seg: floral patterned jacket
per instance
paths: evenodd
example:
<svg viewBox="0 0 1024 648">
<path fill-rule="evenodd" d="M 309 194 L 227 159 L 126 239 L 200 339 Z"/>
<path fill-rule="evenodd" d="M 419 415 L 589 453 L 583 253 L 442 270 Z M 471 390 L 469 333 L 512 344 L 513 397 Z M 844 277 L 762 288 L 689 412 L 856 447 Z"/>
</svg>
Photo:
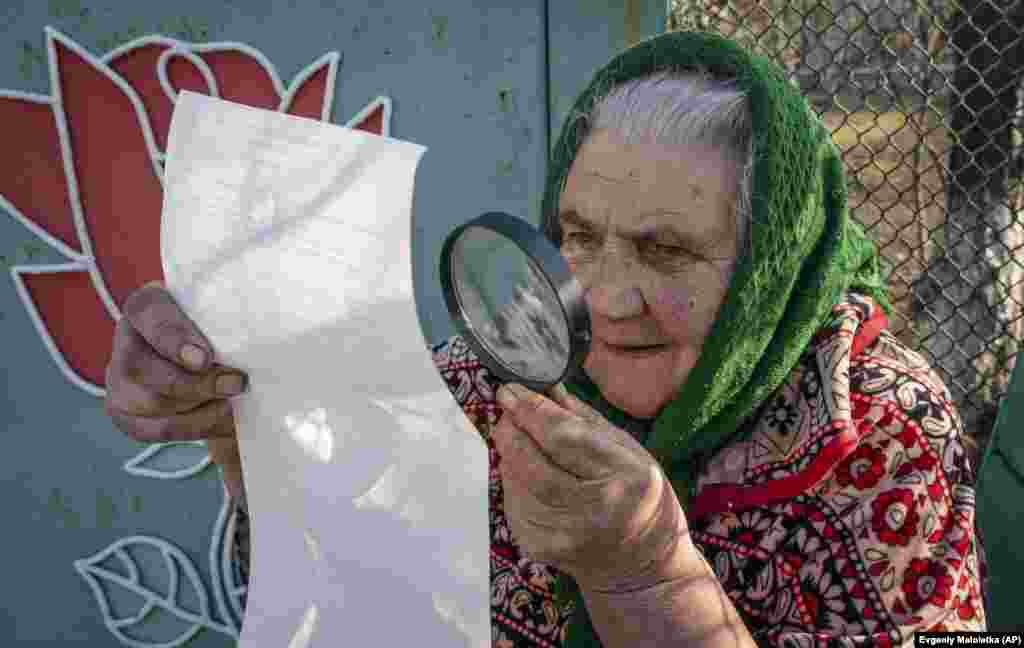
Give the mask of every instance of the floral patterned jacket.
<svg viewBox="0 0 1024 648">
<path fill-rule="evenodd" d="M 833 310 L 832 320 L 818 332 L 789 378 L 748 421 L 754 432 L 747 440 L 726 446 L 705 464 L 687 512 L 693 537 L 760 645 L 778 646 L 849 645 L 912 645 L 915 630 L 985 630 L 982 596 L 983 561 L 975 530 L 974 476 L 961 437 L 961 424 L 947 389 L 922 357 L 902 345 L 887 331 L 885 315 L 871 299 L 853 293 Z M 491 586 L 492 645 L 504 648 L 560 646 L 573 609 L 558 609 L 553 596 L 554 569 L 520 555 L 502 510 L 501 460 L 488 436 L 501 415 L 491 378 L 461 339 L 453 338 L 434 348 L 434 361 L 457 401 L 488 442 L 490 462 Z M 243 514 L 236 526 L 236 563 L 247 575 L 247 527 Z"/>
</svg>

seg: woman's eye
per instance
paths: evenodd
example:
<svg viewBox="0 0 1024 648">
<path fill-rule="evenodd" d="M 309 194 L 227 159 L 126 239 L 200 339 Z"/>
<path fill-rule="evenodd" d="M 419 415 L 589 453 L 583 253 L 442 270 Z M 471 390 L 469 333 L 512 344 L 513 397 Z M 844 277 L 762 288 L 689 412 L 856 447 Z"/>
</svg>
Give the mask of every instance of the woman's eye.
<svg viewBox="0 0 1024 648">
<path fill-rule="evenodd" d="M 579 246 L 588 246 L 596 243 L 596 237 L 591 233 L 579 231 L 566 232 L 564 236 L 564 241 L 569 244 Z"/>
<path fill-rule="evenodd" d="M 686 250 L 683 248 L 678 246 L 653 242 L 644 243 L 642 247 L 643 251 L 657 255 L 668 256 L 680 256 L 686 254 Z"/>
</svg>

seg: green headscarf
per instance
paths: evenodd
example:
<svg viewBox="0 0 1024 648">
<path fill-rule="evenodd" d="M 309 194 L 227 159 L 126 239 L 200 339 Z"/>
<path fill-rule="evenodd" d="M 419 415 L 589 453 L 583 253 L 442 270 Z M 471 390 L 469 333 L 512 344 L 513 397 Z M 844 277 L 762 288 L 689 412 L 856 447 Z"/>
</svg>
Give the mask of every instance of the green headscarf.
<svg viewBox="0 0 1024 648">
<path fill-rule="evenodd" d="M 848 289 L 853 288 L 876 299 L 887 313 L 891 311 L 874 244 L 848 215 L 845 176 L 839 153 L 827 131 L 801 94 L 777 65 L 718 35 L 696 32 L 671 32 L 652 37 L 622 52 L 597 72 L 571 110 L 551 155 L 543 207 L 550 238 L 558 243 L 557 224 L 558 201 L 584 133 L 576 115 L 590 113 L 596 102 L 617 84 L 670 68 L 702 66 L 715 76 L 733 78 L 748 98 L 756 160 L 752 173 L 750 254 L 740 257 L 724 301 L 697 362 L 675 399 L 659 412 L 646 438 L 646 447 L 660 463 L 685 508 L 701 459 L 744 434 L 739 425 L 785 381 L 810 341 Z M 563 575 L 556 588 L 560 601 L 575 597 L 576 609 L 568 633 L 568 647 L 599 646 L 582 598 L 573 580 Z M 584 374 L 567 382 L 568 389 L 622 428 L 641 428 L 645 425 L 609 404 Z"/>
</svg>

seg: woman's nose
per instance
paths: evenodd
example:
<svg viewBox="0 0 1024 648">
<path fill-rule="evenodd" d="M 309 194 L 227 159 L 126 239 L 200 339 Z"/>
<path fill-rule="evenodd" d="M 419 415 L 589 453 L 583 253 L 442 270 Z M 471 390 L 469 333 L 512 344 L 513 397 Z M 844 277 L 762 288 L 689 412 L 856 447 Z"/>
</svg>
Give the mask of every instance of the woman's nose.
<svg viewBox="0 0 1024 648">
<path fill-rule="evenodd" d="M 642 292 L 636 286 L 625 286 L 620 283 L 603 284 L 587 289 L 587 300 L 591 311 L 604 317 L 615 320 L 636 317 L 642 314 L 644 307 Z"/>
<path fill-rule="evenodd" d="M 584 287 L 588 305 L 593 313 L 611 319 L 626 319 L 639 316 L 643 313 L 645 305 L 643 295 L 633 276 L 634 265 L 626 250 L 621 249 L 621 245 L 614 241 L 607 241 L 600 254 L 585 266 L 576 268 L 577 275 Z"/>
</svg>

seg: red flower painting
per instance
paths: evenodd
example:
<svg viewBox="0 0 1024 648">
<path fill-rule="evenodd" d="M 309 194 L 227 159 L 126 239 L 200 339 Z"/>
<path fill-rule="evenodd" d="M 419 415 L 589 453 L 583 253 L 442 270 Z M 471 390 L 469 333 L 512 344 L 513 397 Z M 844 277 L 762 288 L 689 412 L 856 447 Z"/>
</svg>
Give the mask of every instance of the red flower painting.
<svg viewBox="0 0 1024 648">
<path fill-rule="evenodd" d="M 110 356 L 114 326 L 125 298 L 145 282 L 162 279 L 159 238 L 164 148 L 177 93 L 187 89 L 235 102 L 327 122 L 330 118 L 340 54 L 331 51 L 310 64 L 286 86 L 261 52 L 241 43 L 188 43 L 160 36 L 144 36 L 97 58 L 63 34 L 47 27 L 46 36 L 51 89 L 49 96 L 0 89 L 0 141 L 6 143 L 0 153 L 0 209 L 5 209 L 69 262 L 51 265 L 17 266 L 10 270 L 19 295 L 51 356 L 72 383 L 97 396 L 104 395 L 104 372 Z M 344 125 L 381 135 L 389 135 L 390 101 L 379 96 Z"/>
</svg>

